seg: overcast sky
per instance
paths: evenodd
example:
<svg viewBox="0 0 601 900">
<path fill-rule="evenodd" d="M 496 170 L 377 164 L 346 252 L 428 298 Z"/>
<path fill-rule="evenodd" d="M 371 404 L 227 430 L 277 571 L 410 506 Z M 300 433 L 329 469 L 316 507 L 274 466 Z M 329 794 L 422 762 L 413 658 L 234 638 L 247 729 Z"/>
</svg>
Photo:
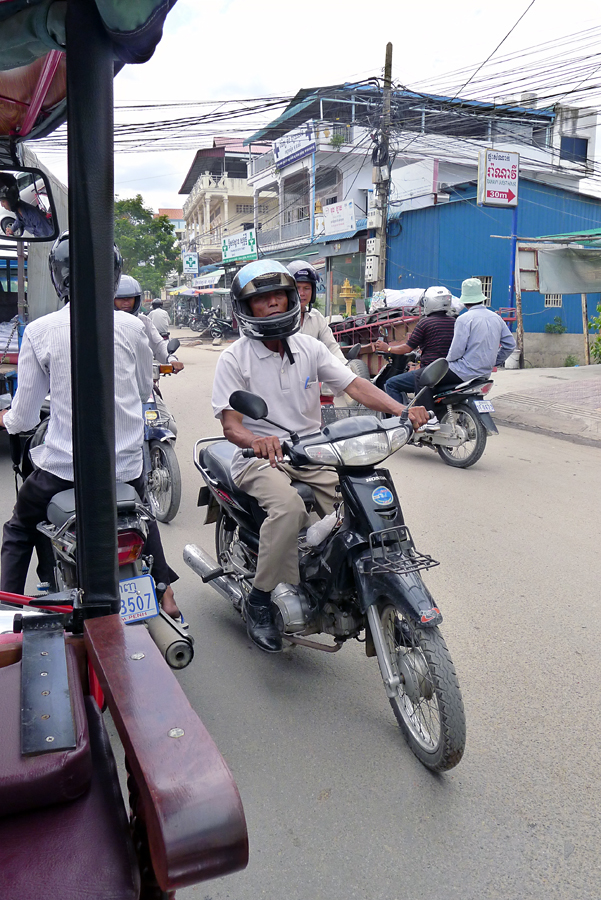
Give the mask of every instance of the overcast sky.
<svg viewBox="0 0 601 900">
<path fill-rule="evenodd" d="M 339 83 L 382 74 L 386 42 L 393 42 L 393 80 L 411 86 L 419 82 L 426 91 L 428 80 L 471 64 L 475 69 L 495 48 L 527 8 L 531 0 L 510 0 L 487 4 L 473 0 L 452 3 L 433 0 L 412 4 L 395 0 L 381 0 L 377 4 L 332 0 L 305 0 L 297 5 L 274 0 L 225 0 L 211 4 L 190 0 L 179 0 L 167 18 L 164 36 L 150 62 L 140 66 L 126 66 L 115 80 L 115 101 L 119 103 L 200 102 L 293 94 L 302 88 Z M 115 161 L 115 191 L 122 198 L 140 193 L 151 207 L 181 207 L 185 197 L 177 193 L 193 160 L 194 150 L 157 153 L 117 153 Z M 498 52 L 499 56 L 555 39 L 601 24 L 601 14 L 598 0 L 580 0 L 571 6 L 557 0 L 537 0 Z M 42 141 L 33 148 L 57 175 L 66 180 L 66 164 L 61 154 L 44 154 Z"/>
</svg>

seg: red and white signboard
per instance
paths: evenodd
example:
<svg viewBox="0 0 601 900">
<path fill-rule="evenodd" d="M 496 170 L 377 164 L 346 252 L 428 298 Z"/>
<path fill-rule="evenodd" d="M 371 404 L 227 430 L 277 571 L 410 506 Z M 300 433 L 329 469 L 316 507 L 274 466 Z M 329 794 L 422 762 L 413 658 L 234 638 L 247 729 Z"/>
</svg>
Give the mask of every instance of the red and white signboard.
<svg viewBox="0 0 601 900">
<path fill-rule="evenodd" d="M 500 151 L 488 149 L 479 153 L 478 180 L 478 192 L 477 201 L 479 205 L 513 208 L 518 205 L 519 153 Z"/>
</svg>

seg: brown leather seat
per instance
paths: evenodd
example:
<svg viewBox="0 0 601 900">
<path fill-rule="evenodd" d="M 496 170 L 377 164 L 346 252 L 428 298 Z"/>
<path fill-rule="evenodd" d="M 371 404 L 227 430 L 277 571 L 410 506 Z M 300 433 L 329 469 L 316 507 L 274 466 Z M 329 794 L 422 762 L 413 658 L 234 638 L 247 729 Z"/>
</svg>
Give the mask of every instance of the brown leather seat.
<svg viewBox="0 0 601 900">
<path fill-rule="evenodd" d="M 90 788 L 76 800 L 0 819 L 0 897 L 4 900 L 88 900 L 92 898 L 116 900 L 138 900 L 140 889 L 139 869 L 129 832 L 126 812 L 119 786 L 115 763 L 100 711 L 92 698 L 85 697 L 93 770 Z"/>
</svg>

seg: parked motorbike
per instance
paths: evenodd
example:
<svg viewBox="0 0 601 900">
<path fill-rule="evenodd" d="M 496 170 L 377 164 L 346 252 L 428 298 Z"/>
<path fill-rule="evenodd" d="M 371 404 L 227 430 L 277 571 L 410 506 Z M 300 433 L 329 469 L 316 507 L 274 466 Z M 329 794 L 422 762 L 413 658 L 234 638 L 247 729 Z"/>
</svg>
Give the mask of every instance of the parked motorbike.
<svg viewBox="0 0 601 900">
<path fill-rule="evenodd" d="M 148 496 L 153 513 L 158 520 L 165 523 L 171 521 L 178 512 L 181 500 L 181 474 L 174 446 L 177 437 L 170 427 L 170 420 L 165 416 L 164 411 L 157 406 L 156 394 L 162 399 L 159 386 L 159 377 L 174 373 L 172 364 L 163 365 L 156 362 L 153 365 L 153 376 L 154 384 L 153 393 L 147 402 L 143 404 L 144 428 L 144 442 L 143 446 L 144 466 Z M 168 345 L 169 352 L 174 353 L 180 342 L 175 338 Z"/>
<path fill-rule="evenodd" d="M 364 640 L 367 656 L 376 656 L 389 701 L 411 750 L 423 764 L 434 771 L 446 771 L 459 763 L 465 748 L 465 715 L 457 676 L 439 627 L 443 616 L 419 573 L 439 564 L 430 556 L 416 551 L 390 473 L 377 465 L 409 441 L 414 430 L 406 417 L 382 420 L 368 415 L 338 420 L 313 436 L 300 438 L 294 433 L 282 446 L 286 460 L 296 467 L 327 466 L 338 470 L 340 497 L 335 513 L 299 535 L 300 588 L 280 583 L 272 595 L 282 636 L 288 643 L 336 653 L 349 639 Z M 234 446 L 220 438 L 205 438 L 195 443 L 194 462 L 205 483 L 200 491 L 198 505 L 208 506 L 206 522 L 215 524 L 217 562 L 193 543 L 184 548 L 184 562 L 232 603 L 243 617 L 256 566 L 260 527 L 265 515 L 255 501 L 233 483 L 230 467 Z M 233 409 L 253 419 L 266 419 L 269 412 L 261 397 L 238 390 L 229 398 Z M 314 494 L 307 484 L 292 481 L 310 511 L 314 504 Z M 434 363 L 423 374 L 434 384 L 444 375 L 444 367 Z M 314 634 L 330 634 L 334 645 L 310 640 Z M 246 458 L 255 454 L 252 450 L 244 450 Z"/>
<path fill-rule="evenodd" d="M 492 417 L 494 406 L 486 397 L 493 385 L 493 380 L 482 375 L 455 386 L 446 386 L 434 392 L 434 411 L 440 423 L 440 430 L 435 432 L 415 432 L 410 441 L 414 446 L 429 447 L 437 452 L 446 464 L 454 467 L 467 468 L 475 464 L 481 457 L 485 449 L 488 436 L 499 433 Z M 389 361 L 372 381 L 383 390 L 386 383 L 390 378 L 405 371 L 408 363 L 416 355 L 412 353 L 406 355 L 392 354 L 382 354 Z M 411 406 L 416 401 L 410 402 L 406 397 L 406 402 Z"/>
</svg>

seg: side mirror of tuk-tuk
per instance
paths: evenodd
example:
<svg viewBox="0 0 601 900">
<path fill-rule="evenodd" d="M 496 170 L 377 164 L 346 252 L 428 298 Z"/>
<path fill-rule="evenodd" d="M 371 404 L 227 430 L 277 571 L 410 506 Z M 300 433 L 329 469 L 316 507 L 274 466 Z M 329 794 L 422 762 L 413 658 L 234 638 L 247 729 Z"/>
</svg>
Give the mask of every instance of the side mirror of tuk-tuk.
<svg viewBox="0 0 601 900">
<path fill-rule="evenodd" d="M 59 227 L 49 179 L 40 169 L 29 167 L 16 167 L 0 167 L 0 236 L 4 239 L 16 241 L 20 240 L 31 242 L 53 241 L 59 234 Z"/>
<path fill-rule="evenodd" d="M 347 355 L 347 361 L 351 361 L 358 358 L 360 354 L 361 350 L 361 345 L 362 344 L 358 343 L 353 345 L 349 351 Z"/>
<path fill-rule="evenodd" d="M 167 350 L 168 354 L 174 354 L 180 346 L 180 342 L 178 338 L 173 338 L 168 341 L 167 346 Z"/>
</svg>

